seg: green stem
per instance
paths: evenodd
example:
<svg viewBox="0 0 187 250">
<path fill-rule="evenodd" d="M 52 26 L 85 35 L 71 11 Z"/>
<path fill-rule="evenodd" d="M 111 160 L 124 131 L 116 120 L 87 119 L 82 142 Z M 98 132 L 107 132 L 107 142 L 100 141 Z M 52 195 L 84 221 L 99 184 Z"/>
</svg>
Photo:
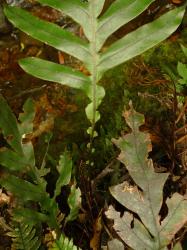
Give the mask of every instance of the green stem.
<svg viewBox="0 0 187 250">
<path fill-rule="evenodd" d="M 92 36 L 90 47 L 90 51 L 92 55 L 92 59 L 93 65 L 91 75 L 92 73 L 92 87 L 93 93 L 92 93 L 93 111 L 92 125 L 91 138 L 91 143 L 94 137 L 94 132 L 96 120 L 96 111 L 97 107 L 96 100 L 96 96 L 97 72 L 97 60 L 98 54 L 96 48 L 96 26 L 97 24 L 95 16 L 94 0 L 93 0 L 90 2 L 91 18 Z"/>
</svg>

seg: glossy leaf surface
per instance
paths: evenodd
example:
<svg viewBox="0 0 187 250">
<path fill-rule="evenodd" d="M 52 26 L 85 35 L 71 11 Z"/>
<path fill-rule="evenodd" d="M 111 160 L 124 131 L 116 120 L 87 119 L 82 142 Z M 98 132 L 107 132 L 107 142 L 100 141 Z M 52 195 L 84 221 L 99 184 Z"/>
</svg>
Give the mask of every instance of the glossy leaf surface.
<svg viewBox="0 0 187 250">
<path fill-rule="evenodd" d="M 179 25 L 184 14 L 185 7 L 180 7 L 170 11 L 164 15 L 160 17 L 151 23 L 145 24 L 145 25 L 130 33 L 123 38 L 112 44 L 101 56 L 100 61 L 98 66 L 100 71 L 105 71 L 118 65 L 142 53 L 152 47 L 156 45 L 168 37 L 172 33 L 176 30 Z"/>
<path fill-rule="evenodd" d="M 98 108 L 105 95 L 103 87 L 98 84 L 104 72 L 140 54 L 146 50 L 154 46 L 166 38 L 178 28 L 183 16 L 185 7 L 181 7 L 170 11 L 151 23 L 149 23 L 125 36 L 125 37 L 112 44 L 106 51 L 102 52 L 102 46 L 108 37 L 115 31 L 123 25 L 127 23 L 143 12 L 154 0 L 118 0 L 114 1 L 104 14 L 103 12 L 104 0 L 90 0 L 86 1 L 68 0 L 38 0 L 40 3 L 54 8 L 69 16 L 80 24 L 88 41 L 84 38 L 80 38 L 61 28 L 54 24 L 43 21 L 23 10 L 13 7 L 5 7 L 5 14 L 14 25 L 23 31 L 37 39 L 44 42 L 77 58 L 83 62 L 88 70 L 90 75 L 89 79 L 90 85 L 85 82 L 80 75 L 75 74 L 66 68 L 58 68 L 52 64 L 45 62 L 45 66 L 52 67 L 50 71 L 49 67 L 43 68 L 40 63 L 41 69 L 36 69 L 36 64 L 40 61 L 29 60 L 31 61 L 21 61 L 21 65 L 26 71 L 35 76 L 46 80 L 53 81 L 83 90 L 92 102 L 86 108 L 86 114 L 92 126 L 87 130 L 91 137 L 97 133 L 94 132 L 95 124 L 100 118 Z"/>
<path fill-rule="evenodd" d="M 44 5 L 46 5 L 56 9 L 64 13 L 69 16 L 79 24 L 80 24 L 84 31 L 84 32 L 88 39 L 91 39 L 91 29 L 89 20 L 90 18 L 88 8 L 88 3 L 86 2 L 74 0 L 63 0 L 65 1 L 57 0 L 36 0 L 40 3 Z"/>
<path fill-rule="evenodd" d="M 58 64 L 41 59 L 33 57 L 22 59 L 19 62 L 20 66 L 28 73 L 37 77 L 41 79 L 59 83 L 75 88 L 80 89 L 88 93 L 90 92 L 91 84 L 90 78 L 84 75 L 84 74 L 69 67 Z"/>
<path fill-rule="evenodd" d="M 9 20 L 18 28 L 34 38 L 39 40 L 47 44 L 52 46 L 57 49 L 65 52 L 73 56 L 86 63 L 91 60 L 89 51 L 87 43 L 74 35 L 70 32 L 62 28 L 57 25 L 40 19 L 34 16 L 28 12 L 20 8 L 14 7 L 6 7 L 4 11 Z"/>
<path fill-rule="evenodd" d="M 141 1 L 137 0 L 115 0 L 111 5 L 105 13 L 99 18 L 97 31 L 97 35 L 98 39 L 97 44 L 98 48 L 102 48 L 101 47 L 108 37 L 112 34 L 118 29 L 122 26 L 126 24 L 144 11 L 151 3 L 155 1 L 156 0 L 145 0 Z"/>
</svg>

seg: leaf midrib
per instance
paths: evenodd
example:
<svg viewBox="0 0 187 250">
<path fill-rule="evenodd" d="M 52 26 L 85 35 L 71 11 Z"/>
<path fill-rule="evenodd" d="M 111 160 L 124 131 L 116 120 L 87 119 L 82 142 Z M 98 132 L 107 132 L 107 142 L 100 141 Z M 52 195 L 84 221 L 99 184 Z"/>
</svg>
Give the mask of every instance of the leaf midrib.
<svg viewBox="0 0 187 250">
<path fill-rule="evenodd" d="M 143 170 L 145 178 L 146 178 L 147 186 L 148 199 L 148 203 L 150 208 L 154 223 L 154 226 L 156 230 L 158 238 L 159 248 L 161 245 L 159 234 L 159 231 L 157 226 L 156 219 L 154 215 L 153 209 L 152 205 L 150 201 L 151 194 L 150 193 L 150 184 L 149 179 L 147 175 L 141 160 L 138 153 L 138 149 L 137 142 L 136 138 L 137 138 L 134 132 L 131 134 L 133 134 L 134 140 L 135 149 L 137 157 L 138 160 L 142 170 Z M 134 121 L 134 119 L 132 119 L 132 131 L 136 131 L 136 127 Z M 144 193 L 144 190 L 143 191 Z"/>
</svg>

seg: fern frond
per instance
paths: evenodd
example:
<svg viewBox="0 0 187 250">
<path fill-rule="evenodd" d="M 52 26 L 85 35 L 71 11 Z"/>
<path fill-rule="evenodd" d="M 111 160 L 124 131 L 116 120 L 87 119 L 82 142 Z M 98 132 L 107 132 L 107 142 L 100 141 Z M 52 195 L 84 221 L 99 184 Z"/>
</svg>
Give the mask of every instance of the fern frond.
<svg viewBox="0 0 187 250">
<path fill-rule="evenodd" d="M 89 76 L 85 75 L 81 72 L 70 67 L 59 65 L 55 63 L 33 57 L 21 59 L 19 64 L 27 73 L 44 80 L 55 82 L 75 88 L 78 88 L 84 92 L 90 101 L 85 110 L 86 114 L 91 126 L 86 130 L 92 139 L 97 136 L 95 129 L 95 124 L 100 118 L 100 114 L 98 108 L 102 101 L 105 95 L 105 89 L 98 83 L 106 71 L 140 54 L 164 40 L 173 32 L 175 31 L 181 22 L 185 9 L 185 5 L 174 9 L 163 15 L 151 23 L 146 24 L 120 39 L 112 44 L 103 53 L 102 48 L 108 38 L 121 27 L 141 14 L 155 0 L 117 0 L 112 3 L 106 11 L 102 11 L 106 0 L 90 0 L 86 1 L 76 0 L 36 0 L 42 4 L 54 8 L 70 17 L 82 27 L 85 36 L 87 40 L 80 38 L 69 31 L 62 28 L 55 24 L 41 20 L 24 10 L 16 7 L 10 6 L 5 7 L 4 12 L 11 23 L 21 30 L 34 38 L 70 55 L 76 58 L 82 62 L 89 72 Z"/>
<path fill-rule="evenodd" d="M 58 241 L 57 239 L 50 250 L 82 250 L 73 244 L 73 240 L 72 239 L 68 239 L 67 237 L 62 234 L 61 235 L 60 237 Z"/>
<path fill-rule="evenodd" d="M 106 213 L 107 217 L 114 220 L 114 228 L 120 238 L 131 248 L 135 250 L 146 250 L 144 249 L 164 250 L 168 249 L 167 247 L 172 241 L 179 230 L 184 226 L 187 221 L 186 213 L 187 209 L 187 197 L 175 192 L 171 197 L 166 199 L 165 204 L 167 207 L 167 214 L 163 219 L 160 214 L 163 202 L 163 191 L 164 185 L 169 174 L 167 173 L 159 173 L 155 172 L 152 160 L 147 157 L 152 148 L 149 135 L 139 129 L 142 124 L 144 124 L 144 117 L 133 109 L 132 105 L 130 105 L 130 109 L 124 112 L 124 116 L 128 126 L 132 129 L 131 133 L 121 137 L 117 140 L 112 140 L 121 151 L 118 159 L 124 164 L 132 178 L 137 185 L 132 186 L 126 181 L 116 186 L 110 187 L 110 191 L 113 197 L 121 204 L 132 212 L 125 211 L 122 217 L 120 215 L 111 205 Z M 137 214 L 140 219 L 136 218 L 133 213 Z M 175 249 L 179 249 L 180 245 L 177 245 Z"/>
<path fill-rule="evenodd" d="M 6 234 L 11 237 L 12 241 L 11 250 L 35 250 L 39 249 L 41 242 L 40 244 L 40 240 L 38 236 L 36 236 L 36 230 L 33 226 L 25 224 L 22 220 L 22 222 L 13 222 L 14 226 L 11 231 Z"/>
</svg>

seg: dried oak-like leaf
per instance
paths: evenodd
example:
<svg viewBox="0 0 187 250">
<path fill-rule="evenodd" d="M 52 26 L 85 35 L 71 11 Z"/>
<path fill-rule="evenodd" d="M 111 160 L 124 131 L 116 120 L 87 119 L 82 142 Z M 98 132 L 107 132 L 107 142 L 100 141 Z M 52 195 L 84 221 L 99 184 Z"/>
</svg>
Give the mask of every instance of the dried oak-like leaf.
<svg viewBox="0 0 187 250">
<path fill-rule="evenodd" d="M 111 206 L 107 213 L 108 217 L 114 220 L 114 228 L 123 241 L 132 248 L 136 250 L 151 250 L 149 249 L 157 250 L 161 249 L 164 250 L 187 220 L 187 201 L 186 197 L 176 193 L 170 198 L 165 201 L 168 209 L 168 214 L 161 222 L 159 213 L 163 202 L 163 188 L 168 175 L 167 173 L 155 173 L 152 160 L 147 158 L 151 148 L 151 143 L 148 134 L 140 131 L 139 128 L 144 122 L 143 116 L 135 111 L 131 105 L 130 109 L 123 114 L 127 123 L 131 129 L 131 133 L 125 135 L 117 140 L 113 140 L 116 146 L 120 148 L 121 152 L 118 158 L 126 167 L 137 186 L 132 186 L 125 182 L 110 188 L 110 191 L 114 198 L 133 213 L 125 212 L 122 218 Z M 139 216 L 140 220 L 133 216 L 135 213 Z"/>
</svg>

